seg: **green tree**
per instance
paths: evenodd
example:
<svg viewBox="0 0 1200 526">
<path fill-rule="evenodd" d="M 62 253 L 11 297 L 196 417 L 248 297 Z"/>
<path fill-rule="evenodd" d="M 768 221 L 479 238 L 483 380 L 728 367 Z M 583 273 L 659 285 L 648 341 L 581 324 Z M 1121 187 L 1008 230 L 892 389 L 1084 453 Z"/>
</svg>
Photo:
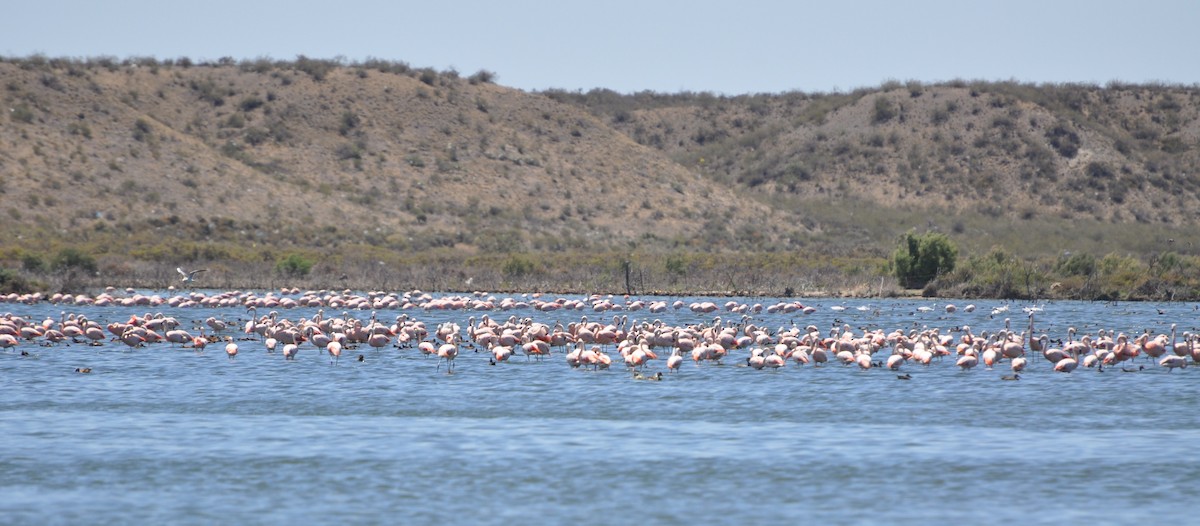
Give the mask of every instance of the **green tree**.
<svg viewBox="0 0 1200 526">
<path fill-rule="evenodd" d="M 314 265 L 313 261 L 299 254 L 292 253 L 277 260 L 275 267 L 276 271 L 289 277 L 302 277 L 308 274 Z"/>
<path fill-rule="evenodd" d="M 939 275 L 953 270 L 956 262 L 958 250 L 955 244 L 944 234 L 931 232 L 919 235 L 909 232 L 901 236 L 899 243 L 892 256 L 894 274 L 905 288 L 922 288 Z"/>
</svg>

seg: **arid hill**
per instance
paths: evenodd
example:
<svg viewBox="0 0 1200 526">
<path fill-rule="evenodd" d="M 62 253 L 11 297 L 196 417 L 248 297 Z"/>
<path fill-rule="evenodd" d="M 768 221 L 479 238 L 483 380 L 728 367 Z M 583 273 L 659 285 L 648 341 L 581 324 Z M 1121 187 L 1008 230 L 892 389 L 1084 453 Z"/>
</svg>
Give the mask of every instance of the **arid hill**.
<svg viewBox="0 0 1200 526">
<path fill-rule="evenodd" d="M 52 59 L 36 56 L 0 61 L 4 118 L 0 120 L 0 208 L 6 239 L 0 260 L 11 261 L 72 246 L 106 259 L 110 275 L 146 262 L 269 262 L 288 252 L 306 253 L 326 263 L 393 262 L 418 253 L 459 260 L 503 254 L 533 254 L 516 269 L 545 255 L 590 253 L 725 254 L 777 252 L 800 258 L 884 257 L 905 230 L 941 230 L 969 251 L 1001 246 L 1017 253 L 1156 251 L 1167 241 L 1180 253 L 1195 254 L 1200 130 L 1200 88 L 1156 85 L 1034 85 L 962 81 L 933 85 L 891 83 L 846 94 L 790 93 L 720 97 L 704 93 L 525 92 L 497 85 L 487 70 L 468 77 L 379 60 L 352 64 L 307 58 L 197 64 L 181 60 Z"/>
<path fill-rule="evenodd" d="M 649 93 L 622 96 L 602 89 L 586 93 L 548 92 L 553 99 L 585 106 L 612 126 L 712 180 L 769 203 L 815 209 L 813 214 L 799 212 L 814 229 L 845 235 L 863 226 L 885 226 L 895 217 L 909 227 L 937 226 L 970 245 L 974 236 L 1006 238 L 1005 233 L 1053 230 L 1111 234 L 1171 230 L 1198 222 L 1200 209 L 1194 205 L 1200 182 L 1200 88 L 1150 85 L 1034 85 L 964 81 L 935 85 L 891 83 L 846 94 L 779 94 L 720 98 L 705 94 L 664 95 Z M 884 236 L 866 236 L 878 242 L 894 238 L 896 228 L 877 228 Z M 1001 242 L 1015 250 L 1029 252 L 1031 247 Z M 874 210 L 857 219 L 851 214 L 864 208 Z M 1125 250 L 1143 248 L 1135 242 Z"/>
</svg>

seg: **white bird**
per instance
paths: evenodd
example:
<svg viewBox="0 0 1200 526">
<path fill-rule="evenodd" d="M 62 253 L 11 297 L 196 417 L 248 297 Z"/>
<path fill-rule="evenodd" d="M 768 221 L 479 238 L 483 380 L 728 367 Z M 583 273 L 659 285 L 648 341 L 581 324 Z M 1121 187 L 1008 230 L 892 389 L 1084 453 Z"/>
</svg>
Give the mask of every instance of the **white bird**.
<svg viewBox="0 0 1200 526">
<path fill-rule="evenodd" d="M 201 269 L 193 270 L 189 272 L 185 272 L 182 268 L 177 267 L 177 271 L 182 277 L 181 281 L 184 283 L 190 284 L 194 281 L 196 274 L 207 271 L 209 269 Z"/>
</svg>

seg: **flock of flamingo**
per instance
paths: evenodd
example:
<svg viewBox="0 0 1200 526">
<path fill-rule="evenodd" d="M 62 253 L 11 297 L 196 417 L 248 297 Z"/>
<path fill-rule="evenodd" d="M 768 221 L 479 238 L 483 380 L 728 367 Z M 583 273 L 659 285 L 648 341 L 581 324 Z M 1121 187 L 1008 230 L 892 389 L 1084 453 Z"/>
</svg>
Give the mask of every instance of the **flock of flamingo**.
<svg viewBox="0 0 1200 526">
<path fill-rule="evenodd" d="M 667 374 L 678 373 L 689 359 L 695 366 L 728 362 L 755 370 L 776 370 L 787 367 L 838 365 L 861 370 L 880 368 L 896 371 L 900 380 L 912 378 L 903 368 L 951 362 L 960 369 L 1006 367 L 1013 371 L 1004 380 L 1015 380 L 1034 362 L 1043 361 L 1055 372 L 1070 373 L 1080 367 L 1103 371 L 1114 366 L 1130 373 L 1146 369 L 1134 360 L 1143 355 L 1168 372 L 1200 361 L 1200 334 L 1183 333 L 1180 340 L 1173 324 L 1169 333 L 1128 335 L 1100 329 L 1093 334 L 1079 334 L 1072 326 L 1061 340 L 1035 330 L 1033 311 L 1028 314 L 1028 325 L 1018 333 L 1005 318 L 1003 328 L 975 333 L 970 327 L 854 330 L 850 325 L 836 323 L 825 332 L 814 325 L 771 328 L 754 323 L 753 314 L 766 313 L 812 314 L 816 309 L 793 300 L 767 304 L 650 301 L 597 295 L 579 299 L 544 299 L 538 294 L 498 299 L 482 293 L 436 298 L 420 291 L 402 293 L 282 290 L 280 294 L 231 291 L 211 295 L 195 292 L 169 296 L 141 295 L 129 288 L 124 296 L 111 289 L 96 296 L 54 294 L 0 295 L 0 303 L 25 304 L 48 302 L 61 306 L 194 307 L 245 308 L 247 319 L 231 322 L 211 316 L 187 329 L 173 316 L 146 313 L 103 324 L 83 314 L 63 311 L 58 319 L 31 320 L 8 312 L 0 317 L 0 351 L 30 356 L 29 348 L 77 344 L 99 346 L 118 341 L 131 350 L 161 345 L 203 353 L 209 345 L 220 346 L 231 361 L 241 352 L 254 349 L 295 361 L 301 350 L 312 349 L 337 364 L 343 351 L 358 349 L 413 351 L 437 359 L 436 369 L 453 373 L 459 354 L 485 356 L 489 365 L 504 364 L 520 353 L 528 361 L 541 361 L 558 353 L 570 368 L 608 370 L 616 363 L 638 380 L 662 380 L 664 371 L 650 372 L 661 362 Z M 722 310 L 733 315 L 696 324 L 670 325 L 659 320 L 632 322 L 627 313 L 645 310 L 652 314 L 686 308 L 701 316 Z M 580 314 L 577 322 L 545 324 L 517 312 L 589 311 L 613 318 L 601 322 Z M 464 327 L 448 320 L 428 329 L 415 313 L 436 310 L 477 311 L 480 317 L 470 316 Z M 298 307 L 318 308 L 316 315 L 289 320 L 279 312 Z M 390 322 L 379 318 L 379 311 L 401 310 Z M 371 311 L 369 318 L 353 316 L 352 311 Z M 341 311 L 340 316 L 325 316 L 326 308 Z M 947 314 L 957 307 L 946 305 Z"/>
</svg>

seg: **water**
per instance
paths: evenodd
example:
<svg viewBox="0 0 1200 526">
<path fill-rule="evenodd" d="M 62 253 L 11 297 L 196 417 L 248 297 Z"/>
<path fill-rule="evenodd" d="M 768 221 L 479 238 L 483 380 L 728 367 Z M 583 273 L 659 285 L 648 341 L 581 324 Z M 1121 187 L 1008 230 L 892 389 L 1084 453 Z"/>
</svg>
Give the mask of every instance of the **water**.
<svg viewBox="0 0 1200 526">
<path fill-rule="evenodd" d="M 294 363 L 264 352 L 259 342 L 240 341 L 242 352 L 231 362 L 215 344 L 202 354 L 161 345 L 129 351 L 120 344 L 43 347 L 27 344 L 0 355 L 0 436 L 5 438 L 0 464 L 0 522 L 7 524 L 246 524 L 336 523 L 471 524 L 786 523 L 1136 523 L 1152 515 L 1157 523 L 1191 524 L 1200 508 L 1189 495 L 1200 479 L 1200 463 L 1190 448 L 1200 440 L 1197 369 L 1166 371 L 1139 357 L 1145 372 L 1079 370 L 1072 374 L 1054 374 L 1044 360 L 1033 361 L 1019 382 L 998 381 L 1008 369 L 960 371 L 949 361 L 926 368 L 908 365 L 913 380 L 899 382 L 891 371 L 829 366 L 757 371 L 736 365 L 746 352 L 734 353 L 723 366 L 685 367 L 661 382 L 636 381 L 619 368 L 598 372 L 569 369 L 560 351 L 540 364 L 515 355 L 511 362 L 491 367 L 485 353 L 463 353 L 452 376 L 414 350 L 348 350 L 336 367 L 307 344 Z M 1008 315 L 1019 329 L 1027 323 L 1020 303 L 993 317 L 990 311 L 1004 303 L 979 301 L 977 312 L 946 314 L 938 301 L 805 300 L 819 308 L 815 314 L 754 315 L 755 322 L 773 328 L 791 324 L 891 328 L 918 326 L 996 330 Z M 1103 327 L 1128 332 L 1197 330 L 1195 305 L 1058 302 L 1038 306 L 1037 328 L 1060 338 L 1071 324 L 1084 333 Z M 193 322 L 215 315 L 233 321 L 246 316 L 242 309 L 153 309 Z M 710 324 L 713 317 L 684 311 L 625 313 L 633 319 Z M 120 321 L 148 309 L 70 307 L 101 322 Z M 0 306 L 30 319 L 57 318 L 64 307 L 45 304 Z M 610 315 L 524 310 L 515 313 L 548 322 Z M 480 313 L 405 311 L 432 326 Z M 314 314 L 314 308 L 279 312 L 293 319 Z"/>
</svg>

